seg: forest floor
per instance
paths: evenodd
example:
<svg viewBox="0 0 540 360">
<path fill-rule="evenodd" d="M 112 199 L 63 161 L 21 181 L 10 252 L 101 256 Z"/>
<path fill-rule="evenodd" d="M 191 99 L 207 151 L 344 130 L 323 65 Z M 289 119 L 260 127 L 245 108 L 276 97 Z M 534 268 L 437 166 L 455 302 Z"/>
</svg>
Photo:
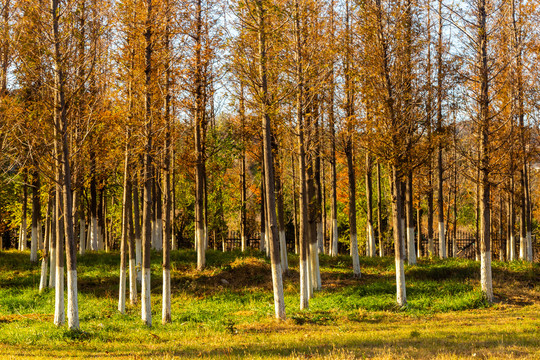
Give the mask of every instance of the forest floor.
<svg viewBox="0 0 540 360">
<path fill-rule="evenodd" d="M 78 258 L 80 331 L 75 332 L 53 325 L 54 291 L 39 292 L 39 265 L 29 263 L 29 252 L 0 252 L 0 359 L 99 358 L 131 359 L 152 358 L 270 359 L 275 358 L 310 359 L 408 358 L 412 359 L 499 358 L 540 358 L 540 264 L 493 262 L 495 304 L 489 307 L 482 297 L 479 286 L 479 262 L 464 260 L 421 259 L 418 265 L 406 267 L 408 305 L 402 309 L 395 305 L 394 263 L 392 258 L 361 258 L 362 278 L 353 279 L 350 257 L 321 257 L 322 290 L 315 292 L 308 311 L 299 311 L 298 256 L 290 255 L 291 270 L 284 278 L 287 321 L 273 320 L 273 303 L 269 262 L 258 251 L 249 253 L 209 251 L 207 255 L 207 269 L 200 273 L 195 270 L 195 254 L 191 249 L 172 252 L 172 324 L 161 325 L 161 256 L 154 252 L 152 259 L 152 302 L 153 326 L 149 329 L 140 322 L 140 306 L 127 306 L 126 316 L 117 312 L 119 253 L 90 253 Z"/>
</svg>

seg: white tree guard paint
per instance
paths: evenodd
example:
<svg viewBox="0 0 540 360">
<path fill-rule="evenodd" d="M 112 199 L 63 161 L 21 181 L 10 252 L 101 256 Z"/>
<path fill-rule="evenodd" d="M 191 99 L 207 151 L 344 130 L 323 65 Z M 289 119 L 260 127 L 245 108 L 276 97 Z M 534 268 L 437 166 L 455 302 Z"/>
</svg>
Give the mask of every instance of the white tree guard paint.
<svg viewBox="0 0 540 360">
<path fill-rule="evenodd" d="M 98 232 L 97 224 L 97 220 L 96 216 L 91 218 L 90 231 L 90 250 L 95 251 L 99 250 L 98 249 L 98 239 L 97 230 Z"/>
<path fill-rule="evenodd" d="M 409 265 L 414 265 L 417 263 L 415 245 L 415 231 L 414 227 L 411 227 L 407 228 L 407 238 L 408 250 L 407 248 L 408 261 Z"/>
<path fill-rule="evenodd" d="M 148 326 L 152 326 L 151 311 L 151 301 L 150 294 L 151 296 L 150 287 L 150 269 L 144 269 L 141 271 L 143 272 L 142 277 L 141 301 L 141 317 L 144 323 Z"/>
<path fill-rule="evenodd" d="M 330 255 L 334 257 L 338 255 L 338 226 L 337 219 L 333 219 L 332 222 L 332 243 Z"/>
<path fill-rule="evenodd" d="M 22 221 L 20 235 L 20 250 L 22 251 L 26 250 L 27 246 L 26 242 L 27 236 L 27 223 L 26 219 L 23 219 Z"/>
<path fill-rule="evenodd" d="M 281 230 L 279 233 L 280 253 L 282 271 L 285 272 L 288 270 L 288 261 L 287 254 L 286 241 L 286 237 L 285 230 Z"/>
<path fill-rule="evenodd" d="M 204 236 L 204 229 L 200 228 L 196 229 L 197 252 L 197 268 L 198 270 L 202 270 L 205 266 L 205 257 Z"/>
<path fill-rule="evenodd" d="M 324 241 L 323 226 L 322 222 L 317 222 L 316 227 L 317 233 L 317 237 L 318 249 L 319 253 L 324 253 Z"/>
<path fill-rule="evenodd" d="M 308 276 L 307 272 L 308 268 L 307 261 L 300 259 L 300 310 L 309 309 L 309 292 L 308 288 L 309 288 Z"/>
<path fill-rule="evenodd" d="M 37 240 L 38 232 L 38 228 L 33 226 L 32 225 L 31 234 L 31 244 L 30 261 L 33 262 L 37 262 L 38 259 L 37 256 L 38 238 Z"/>
<path fill-rule="evenodd" d="M 55 288 L 56 284 L 56 249 L 51 247 L 50 250 L 49 260 L 50 262 L 49 287 L 50 288 Z M 52 240 L 52 235 L 51 237 L 51 242 Z"/>
<path fill-rule="evenodd" d="M 528 231 L 526 236 L 527 254 L 527 261 L 532 262 L 533 262 L 533 257 L 532 238 L 532 233 L 529 231 Z"/>
<path fill-rule="evenodd" d="M 508 257 L 509 257 L 508 261 L 514 261 L 516 256 L 515 251 L 515 237 L 512 231 L 510 235 L 509 252 Z"/>
<path fill-rule="evenodd" d="M 520 240 L 519 259 L 521 260 L 526 260 L 526 237 L 524 237 L 520 235 Z"/>
<path fill-rule="evenodd" d="M 405 306 L 407 301 L 406 298 L 406 289 L 405 278 L 404 263 L 403 259 L 395 259 L 396 277 L 396 294 L 397 294 L 396 298 L 398 306 Z"/>
<path fill-rule="evenodd" d="M 162 219 L 158 219 L 157 221 L 156 232 L 156 246 L 157 250 L 162 250 L 163 246 L 163 223 Z"/>
<path fill-rule="evenodd" d="M 79 253 L 80 255 L 84 255 L 86 250 L 86 223 L 84 218 L 81 218 L 79 222 L 80 226 L 79 239 Z"/>
<path fill-rule="evenodd" d="M 269 240 L 270 242 L 269 236 L 270 236 L 269 232 L 265 232 L 265 246 L 266 256 L 269 257 L 270 257 L 270 251 Z"/>
<path fill-rule="evenodd" d="M 444 222 L 439 222 L 439 250 L 440 258 L 443 259 L 447 258 L 446 250 L 445 233 L 445 227 Z"/>
<path fill-rule="evenodd" d="M 368 224 L 368 237 L 369 249 L 370 251 L 369 256 L 372 257 L 376 256 L 376 245 L 374 233 L 373 229 L 373 225 L 371 224 L 372 223 Z"/>
<path fill-rule="evenodd" d="M 137 280 L 140 284 L 141 280 L 141 272 L 142 246 L 142 242 L 140 237 L 135 239 L 136 252 L 135 250 L 136 261 Z"/>
<path fill-rule="evenodd" d="M 491 256 L 491 252 L 481 251 L 481 285 L 482 291 L 486 299 L 489 303 L 493 303 L 493 290 L 492 279 Z"/>
<path fill-rule="evenodd" d="M 67 312 L 68 328 L 71 330 L 79 330 L 80 328 L 79 324 L 78 307 L 78 302 L 77 279 L 77 270 L 72 270 L 67 272 L 68 289 L 67 308 Z"/>
<path fill-rule="evenodd" d="M 315 290 L 321 290 L 322 288 L 321 278 L 320 271 L 319 258 L 319 254 L 316 250 L 318 249 L 315 249 L 314 256 L 314 261 L 315 271 L 314 269 L 316 282 Z"/>
<path fill-rule="evenodd" d="M 356 277 L 360 277 L 361 275 L 360 265 L 359 260 L 358 247 L 357 238 L 356 234 L 351 236 L 351 247 L 353 266 L 353 272 Z"/>
<path fill-rule="evenodd" d="M 120 269 L 119 280 L 119 295 L 118 306 L 118 310 L 121 314 L 125 314 L 126 294 L 126 273 L 125 269 Z"/>
<path fill-rule="evenodd" d="M 48 258 L 43 257 L 45 258 L 42 259 L 41 268 L 41 274 L 40 279 L 39 292 L 41 292 L 47 287 L 48 267 Z"/>
<path fill-rule="evenodd" d="M 171 293 L 170 274 L 170 270 L 163 269 L 163 277 L 162 308 L 162 323 L 164 324 L 168 323 L 171 318 Z"/>
<path fill-rule="evenodd" d="M 246 235 L 242 233 L 241 236 L 241 250 L 242 252 L 246 251 L 247 245 L 247 240 L 245 236 Z"/>
<path fill-rule="evenodd" d="M 310 266 L 309 264 L 310 272 L 310 281 L 311 287 L 314 291 L 318 289 L 317 278 L 317 268 L 316 259 L 318 259 L 318 244 L 315 242 L 309 244 L 310 248 L 309 252 L 309 256 Z"/>
<path fill-rule="evenodd" d="M 130 304 L 134 306 L 137 302 L 137 271 L 136 260 L 134 259 L 130 259 L 129 262 L 129 278 L 130 300 Z"/>
<path fill-rule="evenodd" d="M 41 221 L 38 221 L 38 233 L 37 231 L 38 239 L 38 248 L 39 250 L 43 250 L 44 248 L 44 238 L 42 232 L 42 225 Z"/>
<path fill-rule="evenodd" d="M 308 243 L 307 247 L 307 251 L 306 258 L 307 258 L 306 263 L 306 277 L 307 285 L 306 283 L 307 289 L 307 295 L 310 300 L 313 296 L 313 284 L 311 266 L 312 268 L 311 247 L 309 243 Z"/>
<path fill-rule="evenodd" d="M 280 266 L 278 268 L 278 264 L 272 263 L 271 266 L 271 270 L 273 282 L 273 292 L 274 298 L 275 314 L 276 318 L 281 320 L 285 320 L 286 316 L 285 312 L 284 291 L 283 292 L 282 270 Z"/>
<path fill-rule="evenodd" d="M 55 288 L 55 303 L 54 324 L 61 327 L 65 322 L 64 296 L 64 268 L 62 267 L 56 266 L 55 270 L 56 274 L 55 277 L 56 281 Z"/>
<path fill-rule="evenodd" d="M 102 251 L 103 249 L 104 251 L 103 233 L 103 231 L 101 225 L 100 226 L 98 222 L 97 228 L 97 232 L 98 250 Z"/>
</svg>

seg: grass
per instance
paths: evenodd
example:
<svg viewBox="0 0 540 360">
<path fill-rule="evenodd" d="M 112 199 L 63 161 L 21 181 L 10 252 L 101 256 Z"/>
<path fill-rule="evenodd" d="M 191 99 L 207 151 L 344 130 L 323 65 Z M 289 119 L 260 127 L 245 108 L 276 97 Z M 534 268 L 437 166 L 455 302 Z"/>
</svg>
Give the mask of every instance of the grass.
<svg viewBox="0 0 540 360">
<path fill-rule="evenodd" d="M 147 328 L 140 322 L 140 306 L 128 306 L 125 316 L 117 312 L 119 253 L 90 253 L 78 258 L 79 300 L 81 331 L 74 332 L 52 324 L 54 308 L 54 290 L 39 293 L 39 265 L 29 263 L 29 252 L 0 251 L 0 358 L 85 358 L 92 357 L 130 359 L 143 358 L 299 358 L 355 359 L 360 358 L 540 358 L 540 265 L 518 262 L 493 264 L 495 304 L 489 307 L 479 290 L 479 264 L 473 261 L 450 259 L 421 259 L 418 265 L 406 267 L 408 305 L 402 309 L 395 305 L 394 263 L 392 258 L 361 258 L 362 279 L 353 278 L 350 257 L 320 257 L 323 289 L 315 294 L 307 311 L 299 311 L 298 256 L 290 255 L 291 271 L 283 278 L 288 320 L 280 322 L 273 319 L 273 302 L 269 262 L 258 252 L 245 253 L 208 251 L 206 271 L 196 272 L 195 254 L 191 249 L 172 252 L 172 324 L 161 325 L 161 256 L 156 252 L 152 258 L 152 300 L 153 328 Z"/>
</svg>

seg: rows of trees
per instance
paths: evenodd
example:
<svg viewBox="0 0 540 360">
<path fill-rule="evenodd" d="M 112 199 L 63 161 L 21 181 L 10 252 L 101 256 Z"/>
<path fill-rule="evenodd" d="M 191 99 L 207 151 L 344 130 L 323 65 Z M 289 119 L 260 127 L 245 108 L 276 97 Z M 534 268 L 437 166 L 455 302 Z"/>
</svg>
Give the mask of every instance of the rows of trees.
<svg viewBox="0 0 540 360">
<path fill-rule="evenodd" d="M 40 253 L 42 275 L 39 289 L 55 288 L 55 324 L 64 324 L 64 265 L 67 269 L 67 322 L 70 329 L 79 329 L 77 295 L 77 252 L 120 249 L 119 311 L 124 313 L 127 290 L 131 304 L 138 303 L 137 284 L 141 284 L 141 318 L 151 326 L 150 256 L 152 249 L 163 252 L 163 323 L 170 322 L 170 251 L 192 245 L 197 252 L 197 270 L 204 270 L 206 249 L 237 237 L 242 251 L 253 245 L 254 237 L 271 262 L 276 318 L 285 319 L 282 274 L 288 270 L 288 246 L 299 254 L 300 308 L 308 308 L 313 292 L 320 289 L 319 253 L 337 256 L 339 251 L 349 251 L 354 277 L 361 277 L 359 251 L 369 256 L 395 255 L 397 304 L 407 304 L 404 261 L 415 265 L 418 256 L 459 256 L 462 251 L 456 240 L 459 230 L 475 233 L 472 243 L 481 262 L 481 285 L 487 301 L 493 301 L 491 274 L 492 236 L 497 237 L 499 259 L 533 261 L 538 162 L 538 30 L 534 24 L 539 14 L 534 2 L 522 0 L 473 0 L 454 3 L 441 0 L 341 0 L 241 0 L 234 2 L 157 0 L 104 2 L 97 0 L 4 0 L 1 7 L 0 80 L 0 231 L 4 232 L 1 246 L 25 250 L 30 243 L 30 261 L 37 262 Z"/>
</svg>

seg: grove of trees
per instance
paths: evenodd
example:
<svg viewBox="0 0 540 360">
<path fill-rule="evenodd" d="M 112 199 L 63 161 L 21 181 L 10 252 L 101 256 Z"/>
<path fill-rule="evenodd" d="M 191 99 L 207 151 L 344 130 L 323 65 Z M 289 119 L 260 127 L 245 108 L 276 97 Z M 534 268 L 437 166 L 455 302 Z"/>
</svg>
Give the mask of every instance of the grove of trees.
<svg viewBox="0 0 540 360">
<path fill-rule="evenodd" d="M 395 256 L 396 301 L 399 306 L 407 305 L 405 264 L 414 265 L 419 257 L 473 257 L 481 263 L 481 288 L 488 303 L 493 301 L 491 262 L 494 255 L 500 260 L 538 261 L 539 246 L 536 237 L 540 197 L 539 56 L 538 1 L 521 0 L 230 0 L 143 0 L 1 0 L 0 27 L 0 249 L 30 250 L 30 261 L 41 265 L 40 289 L 55 288 L 55 324 L 78 330 L 77 253 L 120 250 L 118 311 L 125 313 L 126 295 L 132 305 L 140 302 L 143 323 L 152 326 L 150 253 L 155 250 L 163 254 L 162 323 L 171 322 L 171 252 L 185 246 L 196 249 L 196 270 L 205 270 L 207 248 L 257 248 L 270 258 L 276 319 L 286 319 L 283 275 L 289 271 L 288 258 L 293 251 L 299 256 L 299 308 L 308 309 L 311 296 L 324 285 L 319 272 L 319 255 L 349 254 L 354 278 L 362 277 L 360 256 Z M 64 311 L 64 273 L 67 280 L 67 315 Z"/>
</svg>

